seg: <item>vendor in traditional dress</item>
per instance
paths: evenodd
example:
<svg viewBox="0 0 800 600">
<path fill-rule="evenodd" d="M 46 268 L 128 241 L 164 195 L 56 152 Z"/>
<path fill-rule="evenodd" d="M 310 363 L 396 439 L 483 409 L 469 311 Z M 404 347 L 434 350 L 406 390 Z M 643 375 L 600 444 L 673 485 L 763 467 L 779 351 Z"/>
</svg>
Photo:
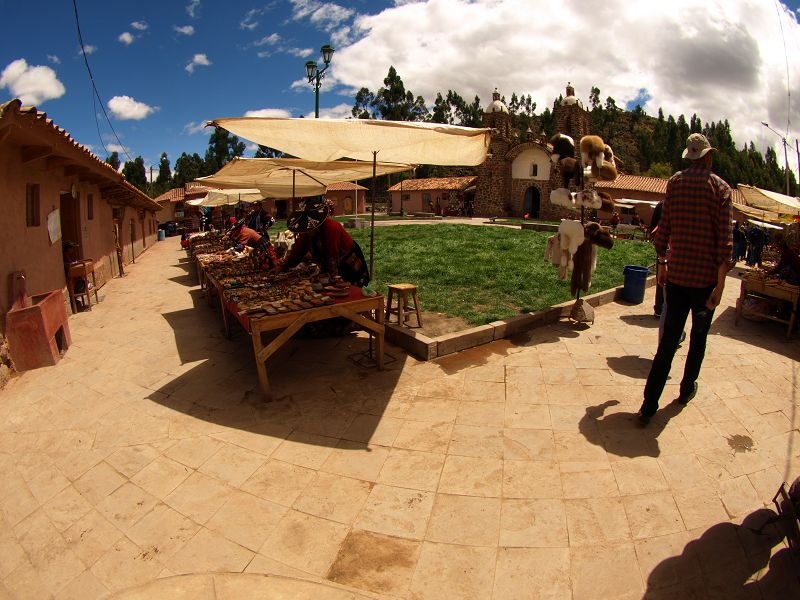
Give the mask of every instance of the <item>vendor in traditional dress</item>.
<svg viewBox="0 0 800 600">
<path fill-rule="evenodd" d="M 283 270 L 289 269 L 300 263 L 309 252 L 322 271 L 332 277 L 339 275 L 346 281 L 358 287 L 365 287 L 370 282 L 370 273 L 360 247 L 339 222 L 329 217 L 329 209 L 324 199 L 310 199 L 305 201 L 301 209 L 292 213 L 287 222 L 288 229 L 296 234 L 295 242 L 284 261 Z"/>
<path fill-rule="evenodd" d="M 280 262 L 272 245 L 268 237 L 264 236 L 244 225 L 244 220 L 242 219 L 231 224 L 225 235 L 229 239 L 242 247 L 247 246 L 264 256 L 262 265 L 269 270 L 280 268 Z"/>
</svg>

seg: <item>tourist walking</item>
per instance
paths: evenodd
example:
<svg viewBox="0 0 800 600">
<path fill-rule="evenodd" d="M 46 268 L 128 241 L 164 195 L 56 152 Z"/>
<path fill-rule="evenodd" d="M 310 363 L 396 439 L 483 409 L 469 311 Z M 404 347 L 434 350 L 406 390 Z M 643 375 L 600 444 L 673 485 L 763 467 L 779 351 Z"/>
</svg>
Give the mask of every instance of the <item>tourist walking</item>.
<svg viewBox="0 0 800 600">
<path fill-rule="evenodd" d="M 685 405 L 697 394 L 697 380 L 705 353 L 706 341 L 715 308 L 719 305 L 730 264 L 732 245 L 732 227 L 731 190 L 727 183 L 711 171 L 713 150 L 706 136 L 695 132 L 689 136 L 683 155 L 691 163 L 688 168 L 673 175 L 668 184 L 661 217 L 654 241 L 657 253 L 658 284 L 665 287 L 667 310 L 665 316 L 664 334 L 659 343 L 644 390 L 644 400 L 638 415 L 640 425 L 647 425 L 657 409 L 688 314 L 693 313 L 689 349 L 679 390 L 678 402 Z"/>
</svg>

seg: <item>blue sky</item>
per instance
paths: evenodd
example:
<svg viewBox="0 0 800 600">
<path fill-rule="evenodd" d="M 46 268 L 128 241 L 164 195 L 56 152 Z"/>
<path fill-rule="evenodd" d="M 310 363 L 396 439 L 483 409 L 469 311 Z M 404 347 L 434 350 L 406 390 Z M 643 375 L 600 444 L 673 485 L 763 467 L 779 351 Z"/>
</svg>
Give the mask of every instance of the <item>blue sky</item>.
<svg viewBox="0 0 800 600">
<path fill-rule="evenodd" d="M 314 94 L 304 75 L 305 60 L 319 60 L 319 47 L 329 42 L 337 48 L 321 93 L 322 117 L 348 117 L 355 91 L 364 85 L 375 92 L 393 64 L 408 88 L 432 105 L 436 92 L 452 89 L 471 99 L 477 94 L 485 107 L 495 86 L 507 97 L 513 92 L 531 94 L 541 112 L 571 81 L 585 103 L 592 85 L 624 107 L 640 102 L 650 115 L 660 107 L 672 115 L 697 113 L 704 121 L 729 119 L 738 143 L 753 139 L 762 150 L 781 141 L 760 123 L 766 121 L 783 134 L 794 140 L 800 131 L 800 29 L 797 10 L 800 0 L 785 4 L 762 0 L 693 1 L 681 0 L 661 4 L 623 0 L 606 0 L 601 4 L 539 0 L 360 0 L 339 3 L 314 0 L 142 0 L 122 3 L 94 0 L 77 0 L 81 29 L 97 86 L 116 132 L 131 156 L 142 155 L 149 166 L 165 150 L 173 163 L 182 151 L 205 153 L 208 133 L 201 125 L 212 118 L 256 114 L 268 116 L 313 116 Z M 93 109 L 91 87 L 79 48 L 71 0 L 50 0 L 33 9 L 18 1 L 0 0 L 6 25 L 0 50 L 0 102 L 17 96 L 39 108 L 100 157 L 119 146 L 97 105 Z M 791 106 L 787 99 L 787 88 L 794 93 Z"/>
</svg>

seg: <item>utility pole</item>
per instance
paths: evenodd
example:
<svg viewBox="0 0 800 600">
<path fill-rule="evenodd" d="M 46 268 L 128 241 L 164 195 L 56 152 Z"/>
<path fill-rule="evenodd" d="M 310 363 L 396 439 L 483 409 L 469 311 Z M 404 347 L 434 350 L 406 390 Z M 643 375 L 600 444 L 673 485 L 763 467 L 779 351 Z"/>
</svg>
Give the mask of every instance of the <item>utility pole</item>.
<svg viewBox="0 0 800 600">
<path fill-rule="evenodd" d="M 154 198 L 154 194 L 153 175 L 153 166 L 151 163 L 150 168 L 150 180 L 149 178 L 150 186 L 150 194 L 151 198 Z"/>
</svg>

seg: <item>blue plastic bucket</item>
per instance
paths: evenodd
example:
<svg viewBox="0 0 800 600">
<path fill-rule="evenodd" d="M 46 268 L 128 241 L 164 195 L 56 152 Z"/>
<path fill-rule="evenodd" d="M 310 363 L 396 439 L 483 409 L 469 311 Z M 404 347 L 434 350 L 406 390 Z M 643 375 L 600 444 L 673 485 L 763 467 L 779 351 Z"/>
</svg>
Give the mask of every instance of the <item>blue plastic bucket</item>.
<svg viewBox="0 0 800 600">
<path fill-rule="evenodd" d="M 158 232 L 157 237 L 158 241 L 164 241 L 165 239 L 165 232 L 163 229 L 159 229 Z"/>
<path fill-rule="evenodd" d="M 630 265 L 626 265 L 623 270 L 624 276 L 624 286 L 622 292 L 622 299 L 632 304 L 639 304 L 643 302 L 644 298 L 646 281 L 650 272 L 648 268 L 644 267 Z"/>
</svg>

